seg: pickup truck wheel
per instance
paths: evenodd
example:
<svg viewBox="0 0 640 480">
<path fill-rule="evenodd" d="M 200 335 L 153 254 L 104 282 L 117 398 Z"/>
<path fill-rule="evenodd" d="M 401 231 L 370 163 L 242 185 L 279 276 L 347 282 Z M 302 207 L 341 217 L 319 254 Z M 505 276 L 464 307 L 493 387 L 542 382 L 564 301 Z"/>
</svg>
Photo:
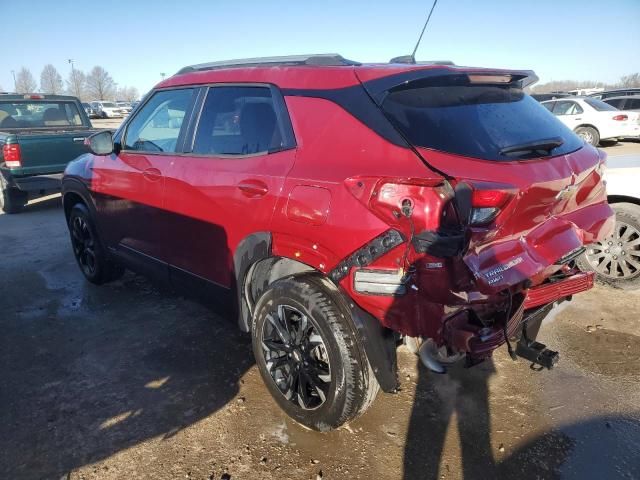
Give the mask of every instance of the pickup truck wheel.
<svg viewBox="0 0 640 480">
<path fill-rule="evenodd" d="M 623 289 L 635 289 L 640 288 L 640 206 L 629 203 L 621 203 L 611 205 L 616 214 L 616 225 L 612 235 L 600 242 L 588 246 L 586 251 L 577 261 L 579 268 L 585 270 L 595 271 L 597 280 L 603 284 Z"/>
<path fill-rule="evenodd" d="M 100 241 L 95 227 L 87 208 L 84 204 L 78 203 L 72 207 L 69 217 L 68 224 L 74 255 L 81 270 L 86 279 L 92 283 L 99 285 L 116 279 L 122 276 L 124 269 L 119 265 L 114 263 L 108 256 Z"/>
<path fill-rule="evenodd" d="M 28 194 L 16 188 L 8 186 L 6 180 L 0 174 L 0 208 L 4 213 L 11 214 L 19 213 L 27 203 L 28 199 Z"/>
<path fill-rule="evenodd" d="M 312 275 L 302 275 L 278 280 L 270 285 L 257 302 L 252 323 L 252 336 L 253 350 L 260 373 L 271 394 L 282 409 L 296 421 L 314 430 L 325 431 L 335 428 L 363 413 L 373 401 L 379 388 L 368 361 L 360 349 L 348 312 L 324 285 L 321 279 Z"/>
<path fill-rule="evenodd" d="M 598 131 L 594 128 L 590 127 L 577 127 L 575 133 L 580 137 L 587 143 L 591 144 L 593 146 L 597 146 L 600 140 Z"/>
</svg>

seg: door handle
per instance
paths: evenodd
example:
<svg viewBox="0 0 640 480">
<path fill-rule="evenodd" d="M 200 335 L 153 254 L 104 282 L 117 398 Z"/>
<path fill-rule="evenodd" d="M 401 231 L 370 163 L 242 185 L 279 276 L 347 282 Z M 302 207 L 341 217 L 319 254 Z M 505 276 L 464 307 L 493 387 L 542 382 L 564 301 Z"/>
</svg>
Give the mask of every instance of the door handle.
<svg viewBox="0 0 640 480">
<path fill-rule="evenodd" d="M 79 143 L 84 142 L 86 137 L 75 137 L 71 140 L 74 142 Z"/>
<path fill-rule="evenodd" d="M 268 189 L 267 185 L 263 182 L 259 180 L 251 179 L 246 180 L 242 181 L 238 184 L 238 187 L 244 195 L 251 198 L 256 197 L 262 197 L 268 193 Z"/>
<path fill-rule="evenodd" d="M 160 180 L 162 177 L 161 171 L 156 168 L 152 167 L 144 170 L 142 172 L 143 177 L 148 180 L 154 182 Z"/>
<path fill-rule="evenodd" d="M 575 120 L 579 120 L 578 121 L 582 120 L 582 118 L 575 118 Z"/>
</svg>

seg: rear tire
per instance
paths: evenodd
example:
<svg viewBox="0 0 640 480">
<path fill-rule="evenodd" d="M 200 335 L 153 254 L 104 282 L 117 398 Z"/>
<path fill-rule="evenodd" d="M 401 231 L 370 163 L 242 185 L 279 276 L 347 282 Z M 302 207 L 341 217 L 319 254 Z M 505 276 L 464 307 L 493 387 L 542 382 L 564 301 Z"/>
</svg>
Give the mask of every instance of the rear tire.
<svg viewBox="0 0 640 480">
<path fill-rule="evenodd" d="M 124 268 L 109 257 L 99 238 L 95 226 L 88 209 L 83 203 L 77 203 L 72 208 L 69 215 L 68 224 L 74 256 L 85 278 L 90 282 L 99 285 L 118 279 L 124 274 Z"/>
<path fill-rule="evenodd" d="M 14 187 L 10 187 L 4 177 L 0 176 L 0 208 L 4 213 L 11 214 L 19 213 L 27 203 L 28 199 L 28 194 Z"/>
<path fill-rule="evenodd" d="M 579 257 L 576 262 L 579 268 L 584 271 L 596 271 L 596 278 L 599 283 L 621 289 L 631 290 L 640 288 L 640 205 L 628 203 L 619 203 L 611 205 L 616 214 L 616 225 L 613 235 L 598 243 L 587 246 L 586 252 Z"/>
<path fill-rule="evenodd" d="M 348 311 L 339 299 L 324 284 L 320 277 L 312 275 L 299 275 L 278 280 L 269 286 L 257 302 L 252 323 L 252 340 L 255 359 L 264 382 L 279 406 L 294 420 L 314 430 L 327 431 L 338 427 L 361 414 L 371 405 L 380 387 L 360 346 Z"/>
<path fill-rule="evenodd" d="M 587 143 L 593 146 L 598 146 L 600 139 L 599 132 L 595 128 L 591 127 L 577 127 L 575 133 L 580 137 Z"/>
</svg>

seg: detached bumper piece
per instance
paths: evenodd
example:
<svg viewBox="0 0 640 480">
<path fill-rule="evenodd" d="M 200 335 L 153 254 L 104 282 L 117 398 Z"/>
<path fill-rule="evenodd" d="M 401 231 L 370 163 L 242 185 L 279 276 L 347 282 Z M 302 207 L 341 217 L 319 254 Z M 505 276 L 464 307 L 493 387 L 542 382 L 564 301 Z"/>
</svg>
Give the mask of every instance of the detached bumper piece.
<svg viewBox="0 0 640 480">
<path fill-rule="evenodd" d="M 592 272 L 582 272 L 557 281 L 546 283 L 536 287 L 529 289 L 524 305 L 525 309 L 528 309 L 553 302 L 560 299 L 591 289 L 594 284 L 594 278 L 595 274 Z"/>
</svg>

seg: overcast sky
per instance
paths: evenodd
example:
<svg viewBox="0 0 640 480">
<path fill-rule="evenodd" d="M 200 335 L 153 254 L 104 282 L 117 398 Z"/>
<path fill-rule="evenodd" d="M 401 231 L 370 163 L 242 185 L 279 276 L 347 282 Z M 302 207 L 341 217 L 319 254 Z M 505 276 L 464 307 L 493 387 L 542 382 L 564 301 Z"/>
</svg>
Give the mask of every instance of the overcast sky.
<svg viewBox="0 0 640 480">
<path fill-rule="evenodd" d="M 411 53 L 432 1 L 395 0 L 391 1 L 241 1 L 227 2 L 184 0 L 180 1 L 57 1 L 2 0 L 0 86 L 5 90 L 13 90 L 12 70 L 18 71 L 22 66 L 29 67 L 38 83 L 43 65 L 53 63 L 65 79 L 70 71 L 69 58 L 73 59 L 77 68 L 88 72 L 95 64 L 104 66 L 120 86 L 136 86 L 143 94 L 161 79 L 160 73 L 173 74 L 184 65 L 234 58 L 309 53 L 337 53 L 358 61 L 387 61 L 394 56 Z M 615 82 L 623 75 L 640 71 L 640 0 L 611 0 L 607 2 L 590 2 L 582 0 L 495 1 L 489 0 L 439 0 L 417 55 L 418 60 L 451 60 L 461 65 L 534 69 L 542 81 L 569 79 Z"/>
</svg>

